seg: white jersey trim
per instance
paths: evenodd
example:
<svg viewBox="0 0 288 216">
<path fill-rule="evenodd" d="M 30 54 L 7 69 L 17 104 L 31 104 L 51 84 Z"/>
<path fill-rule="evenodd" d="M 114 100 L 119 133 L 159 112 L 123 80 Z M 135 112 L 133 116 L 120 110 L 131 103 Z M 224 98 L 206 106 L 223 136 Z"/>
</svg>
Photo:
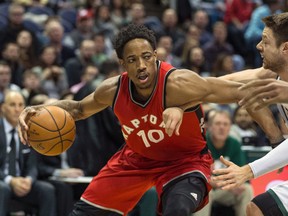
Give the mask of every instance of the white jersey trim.
<svg viewBox="0 0 288 216">
<path fill-rule="evenodd" d="M 86 202 L 88 204 L 101 209 L 110 211 L 115 212 L 119 214 L 124 215 L 124 213 L 118 210 L 114 209 L 101 206 L 91 202 L 87 200 L 82 197 L 80 199 L 84 202 Z"/>
</svg>

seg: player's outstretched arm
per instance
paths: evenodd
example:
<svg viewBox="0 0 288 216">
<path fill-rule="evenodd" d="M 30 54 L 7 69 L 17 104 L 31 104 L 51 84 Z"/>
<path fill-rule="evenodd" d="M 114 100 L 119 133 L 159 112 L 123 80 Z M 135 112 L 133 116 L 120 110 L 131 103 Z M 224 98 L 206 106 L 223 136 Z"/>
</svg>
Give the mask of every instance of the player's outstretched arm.
<svg viewBox="0 0 288 216">
<path fill-rule="evenodd" d="M 70 100 L 60 100 L 55 102 L 51 104 L 47 104 L 46 106 L 51 105 L 60 107 L 64 109 L 69 112 L 75 121 L 87 118 L 92 115 L 112 105 L 114 96 L 117 88 L 117 84 L 120 77 L 112 77 L 102 82 L 96 90 L 92 93 L 80 101 Z M 27 134 L 28 128 L 27 123 L 32 115 L 36 115 L 34 114 L 45 105 L 41 105 L 35 106 L 26 107 L 21 113 L 19 117 L 19 125 L 18 130 L 20 139 L 23 144 L 27 144 Z"/>
<path fill-rule="evenodd" d="M 199 104 L 204 102 L 221 103 L 230 103 L 237 102 L 244 97 L 246 93 L 244 89 L 239 91 L 238 88 L 244 84 L 236 82 L 210 77 L 204 78 L 193 72 L 189 70 L 181 69 L 182 70 L 177 70 L 171 73 L 168 78 L 166 88 L 166 103 L 167 107 L 178 107 L 189 103 L 191 107 Z"/>
<path fill-rule="evenodd" d="M 287 103 L 288 101 L 288 83 L 284 81 L 272 79 L 266 79 L 264 80 L 255 80 L 248 83 L 242 86 L 240 89 L 249 89 L 249 93 L 238 103 L 241 105 L 245 108 L 247 107 L 253 107 L 253 110 L 257 110 L 262 109 L 262 108 L 271 104 L 280 103 Z M 255 102 L 259 102 L 257 106 L 253 106 Z"/>
</svg>

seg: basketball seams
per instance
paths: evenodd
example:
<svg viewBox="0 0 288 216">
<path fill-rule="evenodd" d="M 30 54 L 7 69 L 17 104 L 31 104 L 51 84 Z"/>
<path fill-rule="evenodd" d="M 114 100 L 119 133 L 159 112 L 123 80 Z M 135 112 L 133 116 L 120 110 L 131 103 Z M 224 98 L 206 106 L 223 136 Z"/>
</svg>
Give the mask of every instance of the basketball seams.
<svg viewBox="0 0 288 216">
<path fill-rule="evenodd" d="M 69 139 L 64 139 L 66 140 L 60 141 L 57 143 L 56 142 L 53 146 L 52 145 L 50 149 L 47 149 L 47 151 L 43 153 L 46 154 L 48 155 L 50 151 L 54 149 L 57 145 L 61 143 L 62 145 L 62 149 L 63 147 L 63 142 L 68 141 L 73 141 Z"/>
<path fill-rule="evenodd" d="M 57 136 L 50 138 L 41 140 L 39 139 L 35 139 L 35 140 L 30 138 L 29 140 L 33 142 L 38 142 L 39 141 L 40 142 L 52 140 L 60 137 L 58 136 Z M 75 126 L 68 131 L 62 134 L 61 135 L 61 136 L 65 136 L 66 135 L 72 131 L 75 130 Z M 56 131 L 51 131 L 54 132 Z M 38 125 L 37 123 L 36 125 Z"/>
<path fill-rule="evenodd" d="M 29 126 L 28 135 L 28 141 L 33 148 L 38 152 L 45 155 L 49 156 L 58 155 L 70 148 L 75 139 L 76 133 L 76 127 L 75 122 L 68 112 L 61 108 L 53 105 L 48 105 L 42 109 L 39 113 L 34 116 L 30 118 L 27 124 Z"/>
<path fill-rule="evenodd" d="M 55 130 L 49 129 L 46 127 L 42 125 L 41 125 L 38 123 L 32 120 L 29 120 L 29 122 L 34 124 L 50 132 L 57 132 L 58 130 L 57 129 Z"/>
<path fill-rule="evenodd" d="M 59 127 L 54 117 L 50 111 L 51 110 L 49 110 L 45 107 L 43 108 L 49 113 L 53 120 L 55 124 L 57 129 L 58 129 L 58 132 L 61 143 L 61 149 L 62 153 L 64 151 L 63 142 L 62 134 L 60 132 L 61 129 Z M 64 115 L 64 123 L 62 129 L 66 123 L 66 113 L 63 109 Z"/>
</svg>

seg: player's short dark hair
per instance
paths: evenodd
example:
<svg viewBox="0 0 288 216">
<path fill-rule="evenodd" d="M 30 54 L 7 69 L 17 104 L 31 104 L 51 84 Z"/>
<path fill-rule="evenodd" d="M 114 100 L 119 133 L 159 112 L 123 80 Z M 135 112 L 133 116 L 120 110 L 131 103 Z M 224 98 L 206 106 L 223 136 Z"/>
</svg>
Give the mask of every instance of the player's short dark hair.
<svg viewBox="0 0 288 216">
<path fill-rule="evenodd" d="M 121 29 L 117 36 L 115 37 L 114 44 L 114 48 L 119 59 L 123 59 L 123 50 L 125 45 L 130 41 L 137 38 L 141 38 L 147 40 L 155 51 L 156 47 L 156 39 L 153 31 L 149 29 L 143 25 L 131 24 L 130 24 L 126 27 Z"/>
<path fill-rule="evenodd" d="M 288 12 L 286 12 L 284 13 L 276 14 L 269 16 L 263 18 L 262 21 L 264 22 L 265 26 L 271 29 L 273 33 L 276 40 L 276 44 L 278 47 L 283 43 L 288 41 Z"/>
</svg>

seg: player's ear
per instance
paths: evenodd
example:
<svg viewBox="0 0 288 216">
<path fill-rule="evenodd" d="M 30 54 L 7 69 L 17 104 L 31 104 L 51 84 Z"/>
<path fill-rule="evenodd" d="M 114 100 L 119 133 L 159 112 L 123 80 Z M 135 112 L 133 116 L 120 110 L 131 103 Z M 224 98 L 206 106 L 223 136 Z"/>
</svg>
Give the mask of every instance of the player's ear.
<svg viewBox="0 0 288 216">
<path fill-rule="evenodd" d="M 125 64 L 123 59 L 119 59 L 119 64 L 123 67 L 125 68 Z"/>
<path fill-rule="evenodd" d="M 287 55 L 288 53 L 288 42 L 284 42 L 281 46 L 282 46 L 282 49 L 283 53 Z"/>
</svg>

